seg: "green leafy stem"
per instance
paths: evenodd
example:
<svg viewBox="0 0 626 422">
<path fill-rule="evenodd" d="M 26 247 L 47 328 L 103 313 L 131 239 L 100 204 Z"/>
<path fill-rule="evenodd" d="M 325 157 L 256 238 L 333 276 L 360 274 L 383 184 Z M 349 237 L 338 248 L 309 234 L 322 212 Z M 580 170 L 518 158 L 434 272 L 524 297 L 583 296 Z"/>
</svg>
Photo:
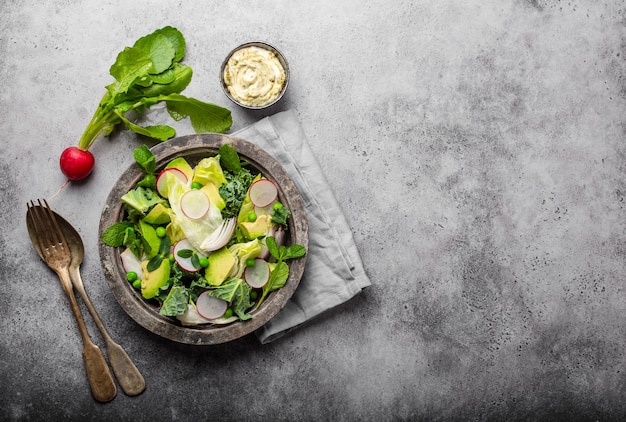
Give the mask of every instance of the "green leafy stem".
<svg viewBox="0 0 626 422">
<path fill-rule="evenodd" d="M 122 123 L 130 130 L 140 135 L 162 141 L 172 138 L 176 134 L 175 129 L 167 125 L 154 125 L 142 126 L 132 122 L 126 116 L 128 112 L 133 111 L 140 115 L 145 110 L 158 103 L 165 103 L 170 116 L 176 121 L 189 117 L 195 132 L 214 132 L 223 133 L 230 129 L 232 122 L 231 112 L 223 107 L 179 94 L 190 84 L 193 72 L 190 67 L 180 63 L 185 53 L 185 41 L 183 35 L 177 29 L 167 26 L 137 40 L 132 47 L 127 47 L 119 53 L 114 64 L 110 67 L 110 73 L 116 80 L 106 87 L 106 91 L 90 121 L 79 140 L 78 147 L 84 150 L 88 150 L 100 135 L 108 136 L 118 124 Z"/>
<path fill-rule="evenodd" d="M 272 235 L 265 238 L 266 245 L 270 253 L 276 260 L 276 265 L 270 274 L 270 278 L 264 287 L 263 287 L 261 296 L 255 307 L 258 308 L 270 292 L 280 289 L 285 285 L 289 275 L 289 267 L 285 262 L 285 260 L 298 258 L 304 256 L 306 253 L 306 249 L 304 246 L 297 244 L 290 245 L 289 247 L 282 245 L 278 247 L 275 239 Z"/>
</svg>

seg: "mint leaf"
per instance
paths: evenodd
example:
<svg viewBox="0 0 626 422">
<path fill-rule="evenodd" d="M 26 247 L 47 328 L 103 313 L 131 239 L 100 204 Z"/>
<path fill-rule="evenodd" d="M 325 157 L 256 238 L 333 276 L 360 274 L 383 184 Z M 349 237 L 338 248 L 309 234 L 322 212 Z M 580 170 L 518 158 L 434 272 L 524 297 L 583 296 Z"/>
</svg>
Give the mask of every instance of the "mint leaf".
<svg viewBox="0 0 626 422">
<path fill-rule="evenodd" d="M 133 229 L 133 224 L 127 221 L 124 221 L 115 223 L 109 227 L 103 232 L 102 237 L 102 242 L 111 247 L 120 247 L 125 244 L 126 234 L 126 230 L 129 228 Z"/>
<path fill-rule="evenodd" d="M 289 274 L 289 269 L 288 265 L 284 262 L 280 261 L 271 273 L 270 278 L 266 286 L 268 286 L 268 291 L 273 291 L 282 288 L 285 284 L 288 278 Z"/>
<path fill-rule="evenodd" d="M 269 280 L 266 284 L 262 289 L 262 293 L 255 307 L 258 308 L 270 292 L 278 289 L 284 286 L 288 278 L 289 274 L 289 269 L 288 265 L 281 260 L 279 260 L 276 265 L 273 271 L 271 271 Z"/>
<path fill-rule="evenodd" d="M 279 251 L 275 238 L 272 236 L 266 236 L 265 241 L 266 245 L 270 253 L 274 258 L 278 260 L 280 258 Z"/>
<path fill-rule="evenodd" d="M 268 294 L 272 291 L 282 288 L 285 284 L 289 275 L 289 267 L 283 260 L 301 257 L 307 252 L 303 245 L 295 244 L 288 247 L 282 246 L 278 247 L 275 238 L 272 236 L 266 236 L 265 241 L 266 245 L 270 253 L 277 261 L 275 268 L 271 273 L 268 281 L 262 290 L 262 294 L 256 305 L 257 309 Z"/>
<path fill-rule="evenodd" d="M 164 258 L 160 255 L 155 255 L 148 263 L 146 269 L 147 267 L 148 272 L 151 272 L 157 270 L 160 266 Z"/>
<path fill-rule="evenodd" d="M 283 259 L 292 259 L 304 256 L 306 254 L 306 250 L 303 245 L 295 244 L 288 247 L 285 252 Z"/>
<path fill-rule="evenodd" d="M 137 148 L 133 151 L 134 160 L 144 173 L 149 174 L 153 174 L 155 171 L 156 163 L 155 158 L 153 154 L 145 144 Z"/>
<path fill-rule="evenodd" d="M 220 157 L 220 164 L 224 169 L 234 173 L 238 173 L 241 169 L 241 164 L 239 156 L 235 149 L 231 146 L 227 144 L 224 144 L 219 147 L 218 153 Z"/>
<path fill-rule="evenodd" d="M 191 263 L 195 269 L 201 268 L 198 255 L 194 253 L 191 257 Z"/>
<path fill-rule="evenodd" d="M 169 255 L 171 248 L 171 241 L 169 237 L 170 236 L 163 236 L 161 240 L 159 250 L 159 254 L 163 257 L 165 257 Z"/>
<path fill-rule="evenodd" d="M 193 254 L 193 250 L 189 249 L 182 249 L 177 252 L 177 255 L 182 258 L 190 258 Z"/>
</svg>

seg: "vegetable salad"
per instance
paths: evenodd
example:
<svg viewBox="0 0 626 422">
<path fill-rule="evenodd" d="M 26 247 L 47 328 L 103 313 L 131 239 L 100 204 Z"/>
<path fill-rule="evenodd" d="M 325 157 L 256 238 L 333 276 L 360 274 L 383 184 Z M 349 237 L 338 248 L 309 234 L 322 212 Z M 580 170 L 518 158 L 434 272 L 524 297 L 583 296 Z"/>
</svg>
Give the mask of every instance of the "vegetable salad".
<svg viewBox="0 0 626 422">
<path fill-rule="evenodd" d="M 220 147 L 217 155 L 204 158 L 193 168 L 182 156 L 171 160 L 161 172 L 156 172 L 155 157 L 145 145 L 134 150 L 134 159 L 145 175 L 137 185 L 120 198 L 126 212 L 124 220 L 113 224 L 103 232 L 102 241 L 109 246 L 124 249 L 120 254 L 128 282 L 146 299 L 157 306 L 161 315 L 176 318 L 182 325 L 223 324 L 252 318 L 252 311 L 260 306 L 270 293 L 283 287 L 289 276 L 288 260 L 305 256 L 306 250 L 301 244 L 283 245 L 291 212 L 279 201 L 276 185 L 241 160 L 235 148 L 225 144 Z"/>
</svg>

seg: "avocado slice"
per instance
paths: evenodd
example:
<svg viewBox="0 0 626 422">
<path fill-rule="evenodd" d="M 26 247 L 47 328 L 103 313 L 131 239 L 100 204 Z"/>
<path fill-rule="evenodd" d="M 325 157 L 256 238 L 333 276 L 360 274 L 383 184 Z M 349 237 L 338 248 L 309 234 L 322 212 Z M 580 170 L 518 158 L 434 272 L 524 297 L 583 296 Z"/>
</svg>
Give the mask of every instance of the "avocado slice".
<svg viewBox="0 0 626 422">
<path fill-rule="evenodd" d="M 142 219 L 147 223 L 154 225 L 160 225 L 169 223 L 171 218 L 170 217 L 171 209 L 167 208 L 162 204 L 160 203 L 152 208 L 152 210 Z"/>
<path fill-rule="evenodd" d="M 210 201 L 211 206 L 215 206 L 221 211 L 225 206 L 225 202 L 219 193 L 218 187 L 213 183 L 209 182 L 200 189 L 206 194 Z"/>
<path fill-rule="evenodd" d="M 158 236 L 154 227 L 142 219 L 139 222 L 139 230 L 142 236 L 144 247 L 145 252 L 148 258 L 154 257 L 159 251 L 161 240 Z"/>
<path fill-rule="evenodd" d="M 255 210 L 254 204 L 250 201 L 248 197 L 246 197 L 242 203 L 239 214 L 238 214 L 237 218 L 237 222 L 239 223 L 243 222 L 248 221 L 248 216 L 250 212 L 254 212 Z"/>
<path fill-rule="evenodd" d="M 265 235 L 270 227 L 272 226 L 271 217 L 270 215 L 261 215 L 253 222 L 245 221 L 240 223 L 241 233 L 248 239 L 252 240 Z"/>
<path fill-rule="evenodd" d="M 215 286 L 221 285 L 226 279 L 235 265 L 235 258 L 226 247 L 220 249 L 211 253 L 208 257 L 208 265 L 205 272 L 205 277 L 208 283 Z"/>
<path fill-rule="evenodd" d="M 142 296 L 146 299 L 151 299 L 155 297 L 160 288 L 167 284 L 170 276 L 170 263 L 168 259 L 163 259 L 160 265 L 156 270 L 149 272 L 147 269 L 148 260 L 143 261 L 141 264 L 142 269 L 141 290 Z"/>
</svg>

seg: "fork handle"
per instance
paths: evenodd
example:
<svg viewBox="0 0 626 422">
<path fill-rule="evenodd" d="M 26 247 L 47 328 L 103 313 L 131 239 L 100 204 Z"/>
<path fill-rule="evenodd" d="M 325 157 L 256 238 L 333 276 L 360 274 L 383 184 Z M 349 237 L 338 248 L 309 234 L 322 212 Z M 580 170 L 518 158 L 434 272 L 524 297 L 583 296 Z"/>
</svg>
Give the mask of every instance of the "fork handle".
<svg viewBox="0 0 626 422">
<path fill-rule="evenodd" d="M 58 271 L 57 273 L 64 291 L 69 300 L 71 309 L 77 322 L 78 326 L 83 342 L 83 359 L 92 394 L 96 400 L 103 402 L 107 402 L 113 399 L 116 395 L 117 390 L 112 376 L 108 366 L 100 348 L 92 342 L 86 327 L 75 296 L 69 276 L 69 272 L 65 271 Z"/>
<path fill-rule="evenodd" d="M 109 338 L 107 341 L 107 348 L 109 360 L 117 379 L 125 394 L 129 396 L 137 396 L 145 390 L 145 381 L 142 375 L 137 368 L 122 346 Z"/>
<path fill-rule="evenodd" d="M 90 341 L 84 343 L 83 354 L 83 358 L 92 394 L 97 401 L 104 402 L 111 401 L 116 395 L 116 387 L 104 357 L 99 347 Z"/>
<path fill-rule="evenodd" d="M 101 333 L 105 341 L 110 364 L 121 388 L 126 395 L 131 396 L 137 396 L 145 390 L 145 381 L 141 373 L 121 345 L 117 343 L 112 339 L 89 297 L 84 287 L 79 269 L 70 267 L 70 278 L 74 287 L 79 293 Z"/>
</svg>

